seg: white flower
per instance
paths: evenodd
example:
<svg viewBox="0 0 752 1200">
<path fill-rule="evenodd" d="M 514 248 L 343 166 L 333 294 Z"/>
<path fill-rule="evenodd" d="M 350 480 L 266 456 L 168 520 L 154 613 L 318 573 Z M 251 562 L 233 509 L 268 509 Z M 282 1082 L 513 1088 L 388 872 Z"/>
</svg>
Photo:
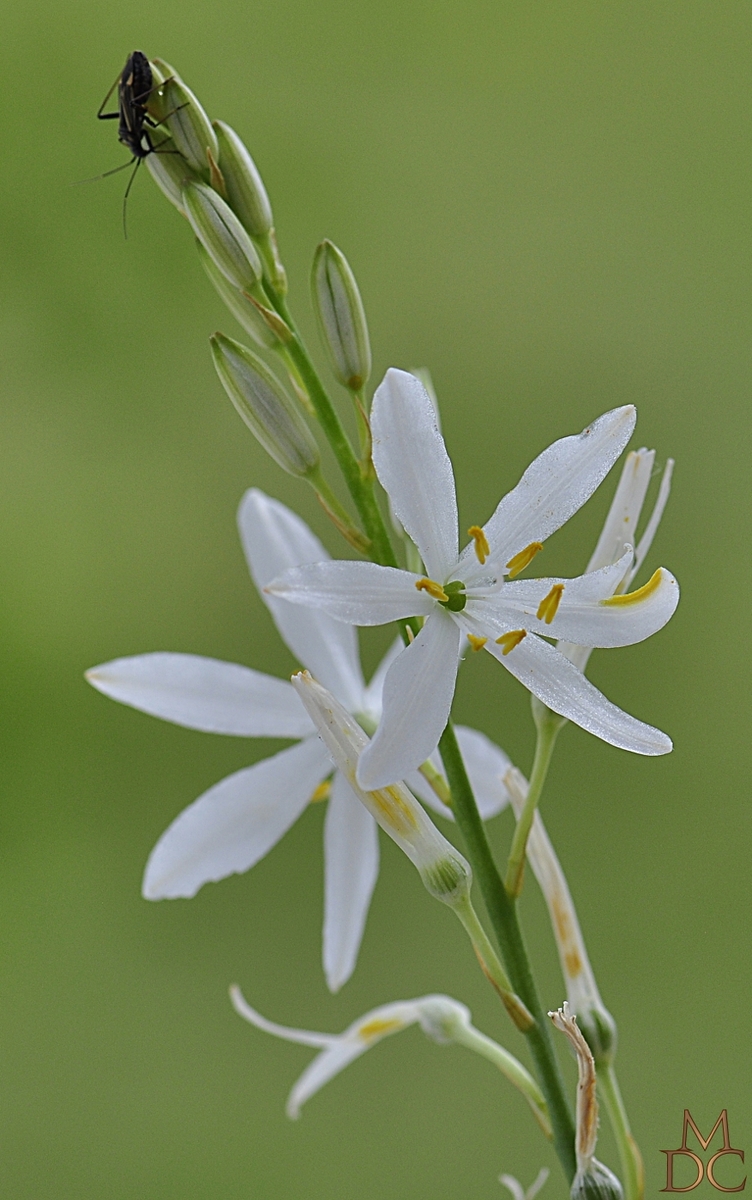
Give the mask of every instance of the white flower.
<svg viewBox="0 0 752 1200">
<path fill-rule="evenodd" d="M 203 884 L 251 869 L 276 844 L 312 800 L 326 794 L 332 763 L 291 684 L 239 665 L 186 654 L 152 653 L 108 662 L 87 672 L 87 679 L 102 693 L 147 713 L 196 730 L 240 736 L 300 739 L 298 744 L 223 779 L 183 811 L 159 839 L 148 860 L 142 890 L 147 900 L 193 896 Z M 324 560 L 328 553 L 303 521 L 283 505 L 252 488 L 245 496 L 238 512 L 240 532 L 252 576 L 289 648 L 366 728 L 375 729 L 380 718 L 382 682 L 395 651 L 388 653 L 368 686 L 363 681 L 355 629 L 318 611 L 291 607 L 262 591 L 267 583 L 285 567 Z M 353 794 L 342 773 L 334 771 L 324 827 L 325 903 L 322 962 L 330 990 L 337 991 L 353 972 L 380 863 L 376 823 Z M 507 803 L 497 787 L 485 788 L 483 773 L 476 770 L 477 747 L 483 736 L 463 729 L 458 733 L 484 816 L 490 817 Z M 442 808 L 433 793 L 422 783 L 433 805 Z"/>
<path fill-rule="evenodd" d="M 489 651 L 548 707 L 616 746 L 651 756 L 671 750 L 668 736 L 615 708 L 546 638 L 557 638 L 588 646 L 620 646 L 638 642 L 663 627 L 678 603 L 678 585 L 668 572 L 660 568 L 647 585 L 629 597 L 614 597 L 613 593 L 633 565 L 633 550 L 628 546 L 617 563 L 574 579 L 505 580 L 519 573 L 542 547 L 542 543 L 588 499 L 621 453 L 633 430 L 636 410 L 630 405 L 603 415 L 580 435 L 555 442 L 531 464 L 516 487 L 504 497 L 484 528 L 470 527 L 471 542 L 459 553 L 457 507 L 452 469 L 429 397 L 416 378 L 392 368 L 376 391 L 372 414 L 374 465 L 396 515 L 421 554 L 428 577 L 367 562 L 319 562 L 286 571 L 268 586 L 272 594 L 358 625 L 376 625 L 415 616 L 426 618 L 418 637 L 392 662 L 384 682 L 384 710 L 378 731 L 359 762 L 358 781 L 365 789 L 379 788 L 407 776 L 432 753 L 449 717 L 462 640 Z"/>
<path fill-rule="evenodd" d="M 524 1189 L 520 1182 L 513 1176 L 506 1174 L 500 1174 L 499 1180 L 511 1193 L 514 1200 L 534 1200 L 546 1182 L 550 1174 L 549 1169 L 544 1167 L 540 1171 L 538 1175 L 528 1189 Z"/>
<path fill-rule="evenodd" d="M 549 1138 L 551 1133 L 545 1102 L 538 1086 L 524 1066 L 505 1049 L 473 1027 L 470 1012 L 466 1006 L 446 995 L 429 995 L 411 1000 L 382 1005 L 363 1015 L 339 1035 L 330 1035 L 281 1026 L 263 1017 L 246 1002 L 238 986 L 229 988 L 232 1004 L 240 1016 L 261 1030 L 289 1041 L 318 1048 L 321 1052 L 304 1071 L 290 1093 L 286 1108 L 288 1116 L 297 1120 L 303 1104 L 343 1069 L 384 1038 L 418 1023 L 425 1035 L 438 1044 L 458 1043 L 473 1050 L 493 1063 L 524 1095 L 539 1123 Z"/>
</svg>

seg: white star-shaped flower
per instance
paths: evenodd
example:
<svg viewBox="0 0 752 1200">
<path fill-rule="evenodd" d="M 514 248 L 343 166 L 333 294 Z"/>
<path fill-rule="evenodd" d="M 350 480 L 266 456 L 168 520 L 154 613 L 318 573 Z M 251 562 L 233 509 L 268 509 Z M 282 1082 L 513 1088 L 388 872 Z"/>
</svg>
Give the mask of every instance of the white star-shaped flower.
<svg viewBox="0 0 752 1200">
<path fill-rule="evenodd" d="M 377 824 L 355 796 L 343 774 L 334 770 L 330 791 L 325 782 L 333 773 L 331 760 L 291 683 L 239 665 L 191 655 L 159 652 L 114 660 L 87 671 L 87 680 L 102 693 L 142 711 L 192 729 L 237 736 L 299 739 L 297 744 L 221 780 L 186 808 L 165 831 L 148 858 L 142 892 L 148 900 L 193 896 L 205 883 L 248 870 L 268 853 L 313 800 L 329 795 L 324 830 L 325 896 L 323 963 L 329 989 L 336 992 L 353 972 L 379 867 Z M 240 532 L 251 574 L 289 649 L 370 733 L 380 720 L 383 681 L 396 650 L 387 655 L 367 686 L 360 666 L 356 629 L 317 610 L 294 608 L 265 593 L 266 584 L 286 568 L 327 559 L 327 551 L 302 520 L 282 504 L 253 488 L 243 497 L 238 516 Z M 462 729 L 458 734 L 484 818 L 501 811 L 508 799 L 482 768 L 488 740 L 476 731 Z M 446 816 L 447 812 L 419 775 L 412 780 L 421 795 Z"/>
<path fill-rule="evenodd" d="M 470 527 L 471 542 L 459 552 L 457 506 L 453 473 L 431 400 L 415 376 L 391 368 L 375 394 L 372 413 L 373 463 L 397 517 L 420 552 L 427 576 L 366 562 L 325 561 L 285 571 L 268 586 L 271 594 L 353 624 L 367 626 L 418 616 L 425 621 L 417 637 L 393 661 L 384 680 L 383 714 L 377 733 L 358 763 L 358 783 L 367 790 L 382 787 L 411 774 L 432 752 L 448 720 L 462 641 L 487 650 L 550 708 L 615 746 L 651 756 L 670 751 L 670 738 L 613 706 L 546 637 L 593 648 L 624 646 L 645 639 L 669 621 L 678 601 L 678 586 L 672 575 L 661 567 L 644 587 L 628 595 L 613 595 L 633 565 L 633 547 L 625 545 L 617 562 L 573 579 L 510 580 L 527 566 L 549 536 L 574 514 L 600 484 L 630 439 L 637 415 L 631 405 L 604 414 L 581 434 L 559 440 L 537 457 L 483 528 Z"/>
</svg>

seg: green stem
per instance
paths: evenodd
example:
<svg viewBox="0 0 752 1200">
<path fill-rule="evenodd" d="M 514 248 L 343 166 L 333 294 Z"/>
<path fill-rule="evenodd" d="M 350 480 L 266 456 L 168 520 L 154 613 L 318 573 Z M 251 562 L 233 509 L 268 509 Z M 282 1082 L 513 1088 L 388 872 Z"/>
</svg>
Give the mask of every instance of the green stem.
<svg viewBox="0 0 752 1200">
<path fill-rule="evenodd" d="M 313 488 L 322 506 L 336 527 L 349 544 L 364 555 L 369 552 L 371 543 L 353 524 L 350 516 L 341 504 L 324 478 L 319 468 L 307 476 L 308 481 Z"/>
<path fill-rule="evenodd" d="M 531 1027 L 534 1019 L 527 1008 L 516 995 L 496 953 L 479 919 L 470 899 L 466 897 L 462 902 L 451 906 L 468 934 L 483 973 L 498 993 L 514 1024 L 524 1033 Z"/>
<path fill-rule="evenodd" d="M 453 812 L 465 842 L 467 853 L 480 888 L 513 987 L 533 1016 L 535 1023 L 526 1033 L 541 1087 L 547 1103 L 553 1131 L 554 1145 L 567 1179 L 571 1182 L 576 1170 L 574 1142 L 575 1130 L 550 1032 L 550 1024 L 541 1006 L 519 924 L 515 902 L 509 896 L 496 867 L 457 742 L 451 720 L 440 739 L 440 751 L 453 797 Z"/>
<path fill-rule="evenodd" d="M 458 1023 L 451 1030 L 453 1040 L 485 1058 L 499 1069 L 511 1083 L 521 1091 L 546 1137 L 550 1139 L 553 1135 L 544 1098 L 537 1085 L 524 1066 L 513 1056 L 497 1043 L 471 1025 Z"/>
<path fill-rule="evenodd" d="M 632 1135 L 627 1114 L 612 1064 L 597 1066 L 597 1081 L 606 1106 L 611 1126 L 617 1143 L 625 1186 L 625 1200 L 643 1200 L 644 1192 L 644 1175 L 642 1158 L 638 1147 Z"/>
<path fill-rule="evenodd" d="M 513 899 L 519 898 L 523 885 L 527 842 L 537 807 L 547 775 L 558 732 L 561 727 L 560 719 L 544 719 L 536 722 L 537 735 L 534 761 L 525 803 L 516 825 L 508 860 L 505 881 L 506 890 Z"/>
</svg>

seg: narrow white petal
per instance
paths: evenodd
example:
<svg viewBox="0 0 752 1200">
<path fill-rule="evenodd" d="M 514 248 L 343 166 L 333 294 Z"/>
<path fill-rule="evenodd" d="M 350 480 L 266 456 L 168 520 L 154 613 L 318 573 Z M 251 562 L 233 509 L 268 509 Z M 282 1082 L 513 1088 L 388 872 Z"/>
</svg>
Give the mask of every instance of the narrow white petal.
<svg viewBox="0 0 752 1200">
<path fill-rule="evenodd" d="M 436 610 L 436 602 L 424 591 L 419 591 L 415 585 L 421 577 L 401 570 L 372 563 L 341 560 L 297 567 L 284 571 L 267 586 L 267 591 L 285 601 L 318 609 L 339 621 L 363 626 L 378 625 L 416 615 L 426 615 Z"/>
<path fill-rule="evenodd" d="M 649 551 L 670 494 L 674 463 L 674 459 L 669 459 L 666 464 L 661 481 L 658 496 L 653 511 L 643 534 L 636 548 L 635 563 L 631 578 L 635 576 Z"/>
<path fill-rule="evenodd" d="M 308 563 L 328 561 L 330 557 L 323 545 L 302 520 L 287 507 L 256 489 L 250 489 L 242 499 L 238 513 L 238 522 L 241 539 L 252 577 L 284 640 L 299 662 L 306 667 L 349 708 L 357 710 L 362 702 L 363 680 L 360 665 L 356 631 L 317 608 L 307 612 L 292 608 L 264 590 L 275 577 L 288 568 Z"/>
<path fill-rule="evenodd" d="M 615 706 L 562 654 L 534 634 L 529 634 L 510 653 L 503 655 L 501 646 L 490 640 L 486 647 L 524 686 L 553 710 L 610 744 L 640 754 L 652 756 L 668 753 L 672 748 L 671 740 L 666 734 L 632 717 Z"/>
<path fill-rule="evenodd" d="M 448 720 L 457 674 L 460 630 L 448 614 L 435 610 L 414 641 L 402 651 L 388 671 L 383 688 L 383 715 L 376 734 L 360 757 L 357 774 L 359 785 L 368 790 L 386 787 L 415 769 L 433 752 Z"/>
<path fill-rule="evenodd" d="M 355 967 L 379 866 L 378 832 L 376 822 L 354 794 L 347 781 L 340 772 L 336 772 L 326 814 L 324 835 L 325 885 L 325 908 L 323 938 L 323 963 L 329 990 L 336 993 L 350 977 Z"/>
<path fill-rule="evenodd" d="M 481 817 L 486 820 L 494 816 L 504 809 L 509 802 L 509 796 L 503 779 L 512 764 L 505 753 L 481 732 L 465 726 L 456 726 L 455 731 L 470 782 L 472 786 Z"/>
<path fill-rule="evenodd" d="M 397 637 L 378 666 L 366 688 L 365 699 L 366 712 L 379 719 L 382 712 L 382 698 L 384 681 L 387 673 L 392 664 L 404 648 L 402 639 Z"/>
<path fill-rule="evenodd" d="M 331 769 L 327 753 L 319 738 L 314 736 L 252 766 L 232 774 L 207 791 L 177 817 L 157 842 L 147 862 L 142 889 L 144 897 L 151 900 L 193 896 L 203 884 L 248 870 L 270 850 L 304 810 L 314 790 Z"/>
<path fill-rule="evenodd" d="M 458 549 L 458 517 L 453 471 L 437 422 L 435 409 L 422 383 L 406 372 L 391 367 L 375 393 L 372 407 L 373 461 L 379 479 L 389 496 L 396 516 L 418 548 L 429 576 L 443 583 L 456 564 Z"/>
<path fill-rule="evenodd" d="M 535 541 L 544 541 L 573 515 L 595 491 L 622 452 L 632 434 L 637 411 L 630 405 L 605 413 L 578 435 L 563 438 L 549 446 L 527 469 L 516 487 L 503 498 L 484 529 L 491 551 L 491 563 L 501 570 L 513 556 Z M 462 564 L 474 562 L 475 552 L 472 544 L 463 551 Z"/>
<path fill-rule="evenodd" d="M 229 990 L 232 1004 L 238 1014 L 251 1024 L 263 1031 L 288 1041 L 317 1048 L 325 1048 L 338 1041 L 338 1035 L 331 1035 L 284 1026 L 265 1018 L 247 1003 L 238 985 L 232 985 Z"/>
<path fill-rule="evenodd" d="M 86 671 L 86 679 L 103 694 L 154 716 L 200 731 L 248 737 L 306 737 L 312 730 L 312 725 L 291 684 L 240 665 L 192 655 L 162 652 L 116 659 Z"/>
<path fill-rule="evenodd" d="M 618 486 L 596 547 L 587 566 L 588 573 L 609 565 L 622 556 L 625 545 L 636 546 L 636 529 L 652 473 L 655 451 L 642 448 L 627 454 Z"/>
</svg>

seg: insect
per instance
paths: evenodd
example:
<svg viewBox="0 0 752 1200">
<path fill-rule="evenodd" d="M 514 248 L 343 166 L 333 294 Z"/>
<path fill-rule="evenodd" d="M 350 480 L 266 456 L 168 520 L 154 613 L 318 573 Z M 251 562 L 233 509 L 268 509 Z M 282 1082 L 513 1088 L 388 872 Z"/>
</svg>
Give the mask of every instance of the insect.
<svg viewBox="0 0 752 1200">
<path fill-rule="evenodd" d="M 129 148 L 132 155 L 131 161 L 96 178 L 103 178 L 127 168 L 135 162 L 135 166 L 127 186 L 123 201 L 123 228 L 127 238 L 126 213 L 127 200 L 138 169 L 145 158 L 150 154 L 158 151 L 152 140 L 149 127 L 156 128 L 158 124 L 148 116 L 147 101 L 154 89 L 152 69 L 147 58 L 141 51 L 134 51 L 127 59 L 123 70 L 107 93 L 96 115 L 101 120 L 119 120 L 118 140 Z M 116 112 L 102 112 L 116 87 L 118 94 L 118 108 Z"/>
</svg>

